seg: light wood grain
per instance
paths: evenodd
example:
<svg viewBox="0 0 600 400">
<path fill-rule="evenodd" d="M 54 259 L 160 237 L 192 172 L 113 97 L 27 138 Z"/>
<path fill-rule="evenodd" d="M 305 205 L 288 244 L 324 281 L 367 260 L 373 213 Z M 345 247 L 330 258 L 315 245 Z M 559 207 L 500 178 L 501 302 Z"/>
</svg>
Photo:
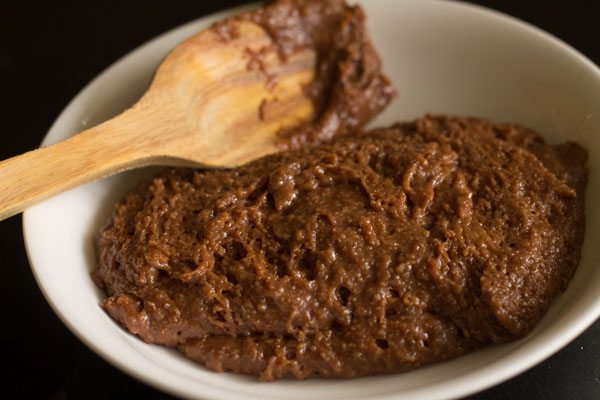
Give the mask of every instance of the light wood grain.
<svg viewBox="0 0 600 400">
<path fill-rule="evenodd" d="M 269 36 L 258 25 L 248 22 L 237 22 L 238 37 L 226 41 L 212 30 L 202 31 L 176 47 L 160 66 L 147 92 L 134 106 L 110 120 L 59 143 L 0 162 L 0 220 L 22 211 L 30 205 L 70 188 L 128 169 L 149 165 L 228 167 L 237 166 L 276 151 L 276 133 L 281 129 L 294 126 L 311 118 L 314 110 L 311 101 L 304 95 L 303 88 L 314 76 L 315 54 L 309 50 L 298 53 L 282 62 Z"/>
</svg>

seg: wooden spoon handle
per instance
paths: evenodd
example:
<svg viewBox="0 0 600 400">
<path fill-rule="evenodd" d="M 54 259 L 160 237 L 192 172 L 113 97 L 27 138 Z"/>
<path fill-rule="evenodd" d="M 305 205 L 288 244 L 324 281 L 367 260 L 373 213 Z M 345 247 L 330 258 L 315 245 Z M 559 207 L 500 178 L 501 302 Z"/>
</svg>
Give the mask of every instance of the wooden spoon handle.
<svg viewBox="0 0 600 400">
<path fill-rule="evenodd" d="M 147 157 L 131 144 L 131 135 L 125 143 L 125 135 L 115 134 L 114 129 L 121 125 L 116 122 L 117 118 L 78 134 L 64 141 L 5 160 L 0 163 L 0 220 L 5 219 L 44 199 L 76 186 L 117 172 L 122 170 L 144 165 L 149 161 Z"/>
</svg>

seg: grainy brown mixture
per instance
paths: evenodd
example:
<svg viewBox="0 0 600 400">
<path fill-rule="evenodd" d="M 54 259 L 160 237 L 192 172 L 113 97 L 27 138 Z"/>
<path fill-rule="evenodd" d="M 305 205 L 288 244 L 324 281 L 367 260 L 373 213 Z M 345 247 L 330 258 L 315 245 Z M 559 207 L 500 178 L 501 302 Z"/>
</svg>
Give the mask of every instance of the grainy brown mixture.
<svg viewBox="0 0 600 400">
<path fill-rule="evenodd" d="M 305 88 L 306 95 L 314 101 L 317 112 L 313 120 L 307 124 L 280 133 L 283 139 L 281 148 L 296 148 L 306 145 L 314 145 L 337 136 L 352 133 L 359 129 L 388 104 L 394 96 L 395 92 L 387 77 L 382 74 L 380 60 L 368 38 L 365 26 L 365 15 L 359 6 L 349 6 L 342 0 L 277 0 L 254 12 L 240 15 L 237 19 L 250 20 L 260 25 L 270 34 L 282 57 L 288 56 L 299 50 L 306 48 L 313 48 L 317 54 L 316 76 L 312 83 Z M 213 27 L 226 38 L 235 34 L 235 27 L 231 23 L 236 19 L 224 21 Z"/>
<path fill-rule="evenodd" d="M 231 171 L 170 169 L 128 195 L 117 207 L 112 221 L 98 236 L 99 265 L 93 276 L 110 296 L 102 305 L 113 318 L 146 341 L 176 347 L 185 355 L 215 370 L 257 374 L 265 381 L 283 377 L 346 377 L 410 370 L 423 364 L 452 358 L 490 342 L 502 342 L 527 334 L 544 314 L 554 296 L 565 288 L 578 263 L 584 225 L 585 152 L 574 143 L 548 147 L 537 134 L 515 126 L 495 125 L 480 119 L 428 117 L 416 121 L 337 140 L 330 144 L 270 156 Z"/>
</svg>

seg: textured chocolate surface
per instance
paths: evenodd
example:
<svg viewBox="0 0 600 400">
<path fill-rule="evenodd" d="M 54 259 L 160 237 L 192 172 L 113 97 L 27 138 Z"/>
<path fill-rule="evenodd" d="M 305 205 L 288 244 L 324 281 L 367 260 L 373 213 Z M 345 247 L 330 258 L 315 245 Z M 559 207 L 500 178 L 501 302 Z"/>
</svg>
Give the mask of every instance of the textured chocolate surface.
<svg viewBox="0 0 600 400">
<path fill-rule="evenodd" d="M 527 334 L 543 316 L 553 298 L 565 288 L 578 263 L 584 228 L 583 195 L 586 179 L 585 152 L 574 142 L 550 147 L 535 133 L 513 125 L 495 125 L 482 119 L 451 117 L 426 117 L 413 122 L 341 138 L 319 146 L 269 156 L 234 170 L 168 170 L 133 191 L 117 206 L 111 223 L 103 229 L 98 239 L 99 265 L 93 277 L 110 295 L 102 305 L 113 318 L 146 341 L 174 347 L 212 369 L 260 375 L 263 381 L 290 376 L 348 377 L 410 370 L 423 364 L 449 359 L 490 342 L 503 342 Z"/>
</svg>

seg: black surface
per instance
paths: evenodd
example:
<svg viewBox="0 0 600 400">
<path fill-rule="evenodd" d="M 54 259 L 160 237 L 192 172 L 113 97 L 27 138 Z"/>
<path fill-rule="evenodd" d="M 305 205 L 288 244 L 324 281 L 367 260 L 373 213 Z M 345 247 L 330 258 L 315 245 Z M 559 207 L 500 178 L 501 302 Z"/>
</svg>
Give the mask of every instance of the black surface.
<svg viewBox="0 0 600 400">
<path fill-rule="evenodd" d="M 1 119 L 0 160 L 36 148 L 54 119 L 72 97 L 91 79 L 118 58 L 142 43 L 180 24 L 212 12 L 238 4 L 243 1 L 187 1 L 151 2 L 106 0 L 102 2 L 62 1 L 4 3 L 0 9 L 0 61 Z M 4 398 L 75 399 L 139 398 L 162 399 L 169 397 L 125 375 L 98 357 L 69 332 L 46 303 L 32 276 L 22 241 L 21 219 L 18 215 L 0 223 L 0 247 L 2 274 L 0 278 L 1 354 L 0 396 Z M 543 363 L 507 382 L 470 398 L 475 399 L 600 399 L 600 322 L 597 322 L 567 347 Z M 558 36 L 600 64 L 600 1 L 490 1 L 477 2 L 526 20 Z"/>
</svg>

